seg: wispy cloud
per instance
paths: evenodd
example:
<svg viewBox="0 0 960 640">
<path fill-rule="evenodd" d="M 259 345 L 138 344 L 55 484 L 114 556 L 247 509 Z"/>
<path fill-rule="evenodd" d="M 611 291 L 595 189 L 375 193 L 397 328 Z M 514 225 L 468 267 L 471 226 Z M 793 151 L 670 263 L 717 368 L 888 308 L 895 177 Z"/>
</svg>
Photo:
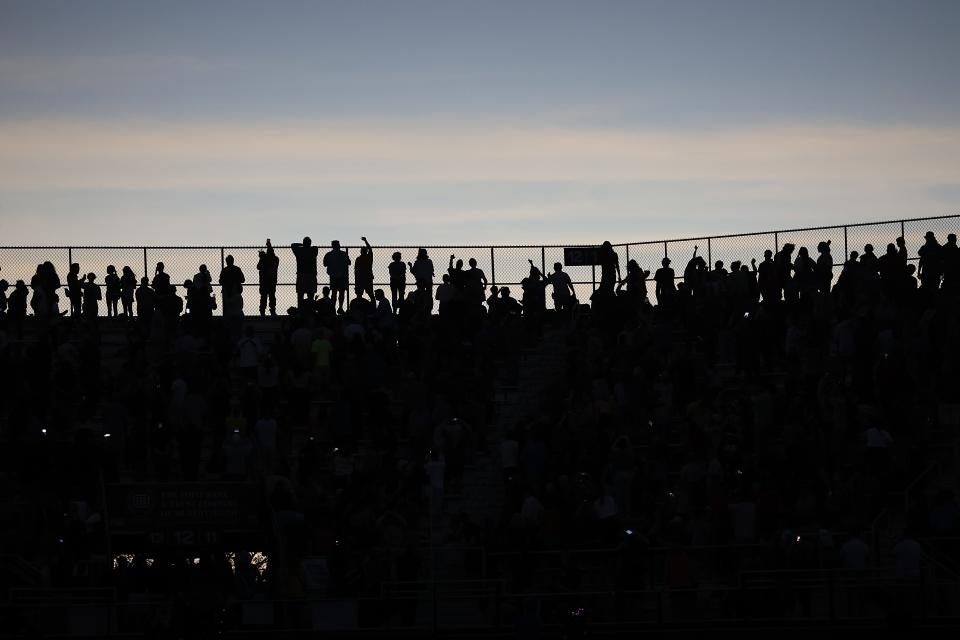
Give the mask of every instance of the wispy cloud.
<svg viewBox="0 0 960 640">
<path fill-rule="evenodd" d="M 729 129 L 720 131 L 614 130 L 591 128 L 448 124 L 414 126 L 359 122 L 134 124 L 64 121 L 8 121 L 0 124 L 0 188 L 56 189 L 61 188 L 100 189 L 305 188 L 342 184 L 373 185 L 490 182 L 573 181 L 598 182 L 665 181 L 801 183 L 932 184 L 951 183 L 960 172 L 960 127 L 924 127 L 787 126 Z"/>
</svg>

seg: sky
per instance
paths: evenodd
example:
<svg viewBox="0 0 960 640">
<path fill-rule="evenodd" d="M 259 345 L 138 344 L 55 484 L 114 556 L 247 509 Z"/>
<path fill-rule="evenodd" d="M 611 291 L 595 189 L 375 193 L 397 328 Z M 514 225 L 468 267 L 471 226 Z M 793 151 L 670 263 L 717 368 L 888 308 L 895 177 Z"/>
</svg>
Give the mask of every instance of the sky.
<svg viewBox="0 0 960 640">
<path fill-rule="evenodd" d="M 375 244 L 480 244 L 617 242 L 960 213 L 960 2 L 953 0 L 662 1 L 456 0 L 193 2 L 0 0 L 0 244 L 252 244 L 295 241 L 305 235 L 356 244 L 364 234 Z"/>
</svg>

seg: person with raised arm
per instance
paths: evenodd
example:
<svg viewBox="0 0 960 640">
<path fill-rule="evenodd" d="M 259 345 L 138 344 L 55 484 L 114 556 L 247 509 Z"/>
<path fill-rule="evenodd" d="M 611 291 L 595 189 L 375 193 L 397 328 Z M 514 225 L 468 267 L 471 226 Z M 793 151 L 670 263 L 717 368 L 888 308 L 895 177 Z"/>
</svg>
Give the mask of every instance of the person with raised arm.
<svg viewBox="0 0 960 640">
<path fill-rule="evenodd" d="M 297 270 L 296 281 L 297 307 L 301 307 L 304 302 L 312 300 L 317 291 L 317 270 L 318 248 L 313 246 L 311 237 L 304 237 L 302 243 L 291 243 L 291 249 L 296 259 Z"/>
<path fill-rule="evenodd" d="M 360 254 L 354 262 L 355 292 L 358 297 L 362 297 L 365 293 L 372 302 L 374 298 L 373 284 L 374 280 L 373 271 L 373 253 L 372 248 L 365 236 L 361 238 L 365 245 L 360 250 Z"/>
<path fill-rule="evenodd" d="M 276 291 L 278 276 L 279 259 L 275 252 L 269 237 L 266 241 L 266 251 L 259 251 L 257 267 L 259 274 L 259 283 L 260 301 L 259 310 L 260 316 L 264 316 L 269 304 L 270 316 L 276 316 Z"/>
</svg>

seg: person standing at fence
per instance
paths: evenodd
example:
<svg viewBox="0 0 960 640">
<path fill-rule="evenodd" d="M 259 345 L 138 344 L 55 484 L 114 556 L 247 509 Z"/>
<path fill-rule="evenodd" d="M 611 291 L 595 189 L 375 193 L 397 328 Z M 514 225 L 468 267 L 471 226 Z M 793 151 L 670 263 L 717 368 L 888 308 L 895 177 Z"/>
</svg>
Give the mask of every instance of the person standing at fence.
<svg viewBox="0 0 960 640">
<path fill-rule="evenodd" d="M 28 288 L 23 280 L 17 280 L 14 287 L 14 291 L 10 294 L 7 303 L 7 312 L 11 327 L 15 332 L 18 339 L 22 339 L 23 335 L 22 329 L 25 316 L 27 312 L 27 300 L 29 292 Z"/>
<path fill-rule="evenodd" d="M 133 316 L 133 304 L 137 282 L 135 274 L 129 266 L 124 266 L 122 270 L 122 274 L 120 278 L 121 294 L 121 302 L 124 316 L 129 318 Z"/>
<path fill-rule="evenodd" d="M 80 275 L 80 265 L 77 263 L 71 263 L 67 278 L 67 289 L 66 291 L 70 306 L 70 315 L 73 317 L 80 317 L 82 312 L 82 301 L 83 297 L 82 286 L 82 279 Z"/>
<path fill-rule="evenodd" d="M 420 247 L 416 259 L 412 264 L 408 263 L 411 272 L 414 276 L 417 288 L 418 296 L 418 302 L 431 310 L 433 305 L 433 289 L 434 267 L 432 260 L 428 257 L 428 253 L 426 249 Z"/>
<path fill-rule="evenodd" d="M 300 307 L 306 301 L 311 301 L 317 290 L 317 270 L 318 248 L 312 246 L 312 239 L 305 236 L 302 243 L 293 243 L 290 247 L 296 258 L 297 270 L 296 282 L 297 306 Z"/>
<path fill-rule="evenodd" d="M 957 236 L 953 233 L 948 234 L 946 243 L 941 248 L 943 278 L 942 283 L 942 290 L 951 294 L 956 294 L 960 285 L 960 248 L 957 244 Z"/>
<path fill-rule="evenodd" d="M 656 271 L 654 278 L 656 286 L 655 289 L 655 295 L 658 306 L 670 306 L 677 293 L 674 270 L 670 266 L 671 260 L 666 257 L 662 259 L 662 267 Z"/>
<path fill-rule="evenodd" d="M 342 249 L 339 240 L 333 240 L 331 243 L 331 250 L 324 255 L 323 262 L 330 280 L 330 285 L 334 298 L 337 302 L 338 312 L 343 314 L 348 281 L 350 259 Z"/>
<path fill-rule="evenodd" d="M 137 316 L 144 328 L 145 332 L 149 332 L 156 307 L 156 296 L 155 292 L 150 286 L 149 279 L 143 276 L 139 287 L 136 291 L 135 296 Z"/>
<path fill-rule="evenodd" d="M 266 251 L 260 251 L 257 267 L 259 274 L 260 305 L 259 310 L 260 316 L 264 316 L 268 305 L 271 317 L 276 315 L 276 294 L 279 260 L 275 253 L 270 239 L 266 239 Z"/>
<path fill-rule="evenodd" d="M 941 258 L 941 246 L 932 231 L 927 231 L 925 235 L 925 241 L 918 251 L 919 259 L 918 274 L 921 288 L 927 291 L 936 290 L 939 286 L 942 273 Z"/>
<path fill-rule="evenodd" d="M 467 298 L 473 304 L 482 305 L 485 299 L 485 292 L 488 282 L 484 272 L 478 267 L 476 258 L 471 258 L 467 261 L 470 268 L 466 271 L 467 277 Z"/>
<path fill-rule="evenodd" d="M 554 302 L 554 308 L 559 312 L 571 310 L 575 301 L 575 291 L 570 276 L 562 270 L 562 263 L 557 262 L 553 264 L 554 272 L 547 277 L 548 284 L 552 285 L 552 298 Z"/>
<path fill-rule="evenodd" d="M 218 281 L 220 284 L 220 291 L 223 295 L 224 305 L 228 297 L 243 295 L 243 283 L 247 281 L 243 274 L 243 270 L 234 263 L 233 256 L 227 256 L 225 260 L 227 266 L 220 270 L 220 277 Z"/>
<path fill-rule="evenodd" d="M 819 254 L 815 265 L 817 288 L 821 294 L 825 294 L 829 293 L 833 277 L 833 260 L 830 251 L 830 240 L 819 242 L 817 248 Z"/>
<path fill-rule="evenodd" d="M 405 299 L 407 264 L 402 261 L 402 256 L 400 252 L 394 252 L 392 255 L 392 261 L 388 267 L 390 282 L 392 309 L 394 313 L 399 313 L 399 307 Z"/>
<path fill-rule="evenodd" d="M 354 265 L 355 283 L 355 292 L 358 297 L 362 296 L 366 293 L 370 300 L 374 301 L 373 281 L 374 283 L 373 268 L 373 254 L 372 249 L 366 237 L 362 237 L 365 246 L 360 248 L 360 254 L 355 261 Z"/>
<path fill-rule="evenodd" d="M 99 302 L 102 298 L 102 294 L 99 285 L 95 284 L 96 275 L 93 273 L 89 273 L 83 286 L 83 317 L 89 320 L 95 319 L 98 315 L 98 306 Z"/>
<path fill-rule="evenodd" d="M 600 248 L 598 257 L 601 268 L 601 274 L 600 287 L 608 289 L 612 291 L 615 285 L 621 278 L 621 273 L 619 263 L 619 257 L 609 241 L 604 241 Z"/>
<path fill-rule="evenodd" d="M 114 317 L 118 315 L 118 309 L 121 292 L 121 288 L 120 279 L 113 264 L 107 267 L 107 274 L 105 278 L 107 313 L 107 317 Z"/>
<path fill-rule="evenodd" d="M 170 276 L 165 271 L 165 266 L 163 262 L 157 262 L 155 269 L 155 274 L 151 284 L 157 296 L 165 296 L 171 292 Z"/>
</svg>

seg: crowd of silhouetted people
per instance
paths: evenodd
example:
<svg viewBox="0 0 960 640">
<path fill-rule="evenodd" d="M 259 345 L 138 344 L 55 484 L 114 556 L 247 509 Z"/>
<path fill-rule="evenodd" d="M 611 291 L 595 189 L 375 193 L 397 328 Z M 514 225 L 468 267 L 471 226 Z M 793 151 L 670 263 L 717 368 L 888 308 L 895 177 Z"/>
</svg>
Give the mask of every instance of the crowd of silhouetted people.
<svg viewBox="0 0 960 640">
<path fill-rule="evenodd" d="M 276 315 L 279 261 L 295 259 L 297 303 L 270 324 L 245 321 L 243 297 L 246 275 L 228 255 L 216 281 L 206 266 L 176 286 L 160 262 L 151 279 L 110 265 L 102 281 L 71 263 L 63 284 L 52 262 L 42 263 L 29 283 L 0 281 L 0 377 L 7 491 L 29 505 L 3 543 L 42 567 L 46 585 L 116 587 L 121 598 L 144 592 L 177 600 L 201 629 L 229 602 L 259 597 L 296 598 L 314 589 L 327 596 L 375 598 L 385 581 L 416 581 L 435 570 L 422 539 L 427 523 L 440 523 L 430 542 L 481 547 L 510 559 L 492 568 L 518 593 L 588 590 L 587 569 L 567 555 L 558 569 L 543 566 L 534 549 L 617 549 L 604 575 L 616 589 L 676 588 L 675 611 L 697 614 L 682 590 L 734 579 L 740 570 L 893 566 L 908 580 L 920 576 L 923 537 L 960 535 L 960 510 L 950 488 L 915 485 L 898 537 L 883 558 L 874 535 L 892 494 L 932 464 L 960 384 L 960 254 L 953 232 L 942 245 L 931 231 L 913 256 L 901 237 L 878 255 L 870 244 L 835 267 L 829 240 L 811 250 L 789 244 L 742 262 L 708 264 L 697 248 L 678 274 L 667 257 L 653 273 L 605 242 L 595 250 L 601 279 L 584 301 L 560 262 L 545 274 L 532 262 L 518 293 L 491 284 L 475 260 L 451 256 L 441 274 L 424 248 L 411 263 L 395 252 L 388 268 L 389 292 L 374 287 L 373 247 L 366 241 L 353 262 L 337 241 L 322 255 L 307 237 L 279 256 L 269 239 L 258 260 L 259 316 Z M 98 562 L 109 550 L 104 488 L 117 482 L 250 482 L 262 488 L 262 501 L 248 506 L 262 522 L 264 549 L 201 549 L 198 563 L 171 549 L 132 551 L 115 563 Z M 468 473 L 493 464 L 503 479 L 492 518 L 474 514 Z M 412 620 L 414 603 L 400 611 L 385 604 L 364 614 L 382 623 Z M 323 558 L 328 574 L 322 586 L 310 587 L 303 568 L 310 558 Z M 510 392 L 526 398 L 507 425 L 499 412 Z M 102 301 L 107 315 L 127 318 L 110 334 L 100 322 Z M 781 607 L 785 615 L 813 606 L 800 594 Z M 273 553 L 264 571 L 251 569 L 251 551 Z M 468 554 L 463 573 L 480 578 L 479 560 Z M 551 363 L 531 373 L 532 353 Z M 201 591 L 209 608 L 190 609 Z M 320 287 L 320 265 L 330 285 Z"/>
</svg>

